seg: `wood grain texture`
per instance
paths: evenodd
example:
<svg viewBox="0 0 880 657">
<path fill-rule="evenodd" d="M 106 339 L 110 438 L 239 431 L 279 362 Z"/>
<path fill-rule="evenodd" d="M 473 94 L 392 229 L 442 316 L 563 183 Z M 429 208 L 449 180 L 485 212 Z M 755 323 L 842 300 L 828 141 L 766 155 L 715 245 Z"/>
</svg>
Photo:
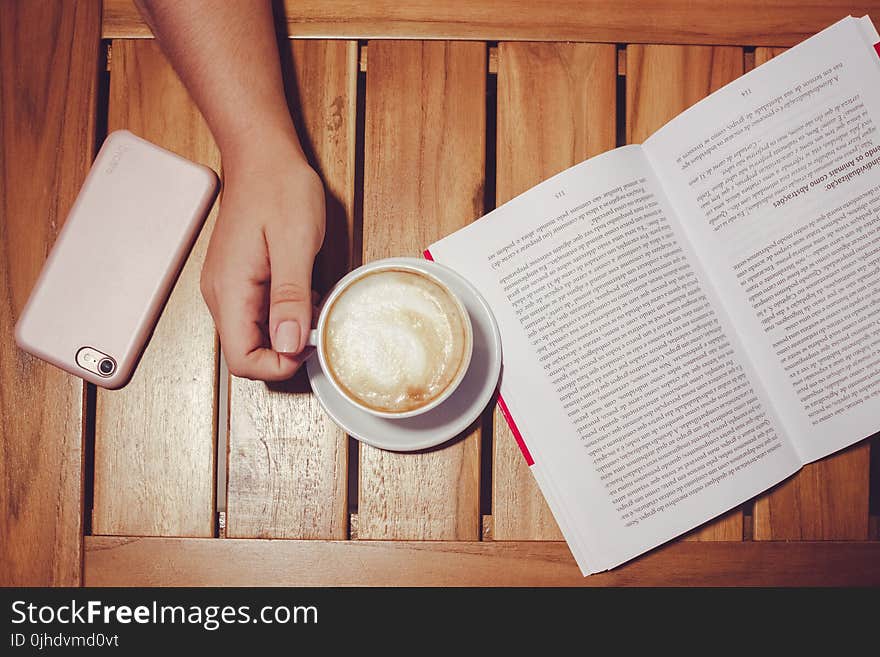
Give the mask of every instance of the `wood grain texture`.
<svg viewBox="0 0 880 657">
<path fill-rule="evenodd" d="M 186 536 L 213 536 L 214 525 L 215 432 L 218 349 L 213 322 L 199 292 L 199 276 L 214 218 L 212 212 L 182 271 L 129 385 L 118 391 L 97 392 L 93 533 Z M 109 94 L 108 129 L 125 128 L 185 157 L 219 170 L 219 154 L 209 129 L 156 43 L 149 41 L 114 41 Z"/>
<path fill-rule="evenodd" d="M 417 256 L 431 243 L 482 215 L 485 148 L 486 45 L 481 43 L 409 42 L 372 42 L 369 46 L 369 69 L 366 89 L 363 244 L 364 262 L 391 256 Z M 364 445 L 360 446 L 359 539 L 476 539 L 479 535 L 479 492 L 480 438 L 478 428 L 463 438 L 422 453 L 391 453 Z"/>
<path fill-rule="evenodd" d="M 880 542 L 724 543 L 674 542 L 611 571 L 582 578 L 565 542 L 494 542 L 334 541 L 292 541 L 103 537 L 86 537 L 85 584 L 91 586 L 565 586 L 880 586 Z"/>
<path fill-rule="evenodd" d="M 841 539 L 864 540 L 869 538 L 869 503 L 870 447 L 868 440 L 807 466 L 768 493 L 756 498 L 754 506 L 754 540 L 818 540 Z M 757 48 L 755 54 L 756 67 L 785 51 L 780 48 Z"/>
<path fill-rule="evenodd" d="M 230 412 L 227 505 L 227 537 L 300 538 L 345 538 L 347 533 L 347 436 L 331 421 L 309 389 L 304 369 L 293 380 L 276 386 L 231 376 L 229 403 Z M 287 52 L 281 53 L 290 104 L 295 111 L 301 140 L 312 164 L 322 174 L 327 194 L 327 236 L 316 266 L 315 287 L 324 292 L 349 269 L 355 236 L 354 215 L 355 118 L 357 95 L 357 43 L 341 41 L 292 41 Z"/>
<path fill-rule="evenodd" d="M 611 43 L 643 43 L 759 45 L 791 46 L 847 15 L 880 14 L 878 0 L 865 0 L 855 3 L 836 0 L 807 4 L 793 0 L 741 0 L 725 3 L 708 0 L 617 0 L 547 0 L 543 2 L 527 0 L 411 0 L 407 2 L 376 0 L 361 2 L 354 0 L 284 0 L 284 17 L 279 17 L 279 29 L 297 37 L 368 39 L 386 38 L 604 42 Z M 130 0 L 105 0 L 104 38 L 149 37 L 150 32 Z"/>
<path fill-rule="evenodd" d="M 626 101 L 627 105 L 626 133 L 628 143 L 640 143 L 670 120 L 695 103 L 743 73 L 743 53 L 742 48 L 697 46 L 632 45 L 627 47 Z M 741 541 L 743 537 L 743 515 L 741 509 L 736 509 L 688 534 L 684 540 L 707 541 Z"/>
<path fill-rule="evenodd" d="M 545 179 L 587 158 L 615 147 L 617 55 L 615 46 L 602 44 L 502 43 L 498 47 L 498 85 L 496 195 L 498 206 Z M 495 540 L 540 540 L 561 539 L 561 533 L 500 411 L 496 411 L 494 418 L 493 459 L 493 536 Z"/>
<path fill-rule="evenodd" d="M 0 586 L 76 586 L 81 578 L 83 463 L 83 382 L 19 350 L 13 341 L 14 326 L 48 253 L 88 171 L 94 154 L 100 47 L 100 2 L 43 2 L 10 1 L 0 3 L 0 141 L 3 145 L 0 160 L 0 393 Z"/>
<path fill-rule="evenodd" d="M 786 51 L 786 48 L 775 48 L 761 47 L 755 49 L 755 65 L 758 66 L 781 54 Z"/>
</svg>

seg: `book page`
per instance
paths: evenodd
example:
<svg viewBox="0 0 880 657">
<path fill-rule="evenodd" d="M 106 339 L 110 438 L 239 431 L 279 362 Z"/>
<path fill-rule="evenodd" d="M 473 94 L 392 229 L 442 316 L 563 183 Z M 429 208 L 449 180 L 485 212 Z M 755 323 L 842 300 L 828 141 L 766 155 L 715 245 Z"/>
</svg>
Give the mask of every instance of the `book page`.
<svg viewBox="0 0 880 657">
<path fill-rule="evenodd" d="M 494 312 L 503 338 L 504 364 L 500 392 L 534 460 L 532 470 L 584 573 L 615 566 L 721 513 L 781 480 L 799 466 L 798 457 L 783 435 L 717 303 L 707 290 L 694 258 L 670 217 L 671 209 L 640 147 L 631 145 L 588 160 L 548 180 L 429 248 L 434 259 L 455 269 L 478 288 Z"/>
<path fill-rule="evenodd" d="M 880 61 L 860 20 L 846 19 L 723 88 L 670 123 L 648 140 L 644 147 L 731 318 L 805 463 L 815 460 L 867 436 L 880 429 L 880 133 Z"/>
</svg>

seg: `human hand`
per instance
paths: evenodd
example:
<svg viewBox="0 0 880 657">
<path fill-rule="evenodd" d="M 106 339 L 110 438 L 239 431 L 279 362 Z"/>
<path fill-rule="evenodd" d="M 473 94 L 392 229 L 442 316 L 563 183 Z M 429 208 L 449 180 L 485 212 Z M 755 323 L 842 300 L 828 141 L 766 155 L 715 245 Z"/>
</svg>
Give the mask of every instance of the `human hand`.
<svg viewBox="0 0 880 657">
<path fill-rule="evenodd" d="M 315 257 L 323 242 L 325 226 L 325 201 L 323 185 L 317 174 L 305 161 L 300 151 L 269 143 L 224 160 L 224 186 L 218 218 L 209 245 L 201 277 L 201 291 L 215 322 L 229 371 L 237 376 L 268 381 L 278 381 L 290 378 L 305 360 L 304 348 L 311 328 L 312 310 L 311 274 Z"/>
</svg>

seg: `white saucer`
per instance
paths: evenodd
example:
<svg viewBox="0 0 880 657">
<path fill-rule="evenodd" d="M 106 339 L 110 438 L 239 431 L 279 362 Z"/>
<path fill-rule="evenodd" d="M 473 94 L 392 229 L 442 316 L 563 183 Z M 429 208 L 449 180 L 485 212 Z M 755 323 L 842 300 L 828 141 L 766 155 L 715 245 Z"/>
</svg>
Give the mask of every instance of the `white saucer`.
<svg viewBox="0 0 880 657">
<path fill-rule="evenodd" d="M 436 446 L 460 434 L 476 420 L 487 406 L 497 386 L 501 368 L 501 341 L 499 331 L 493 315 L 484 299 L 470 283 L 449 268 L 430 261 L 413 258 L 395 258 L 388 261 L 416 267 L 443 280 L 461 300 L 470 315 L 473 329 L 473 355 L 467 373 L 453 394 L 436 408 L 414 417 L 402 419 L 387 419 L 374 416 L 346 401 L 327 379 L 315 355 L 307 360 L 307 370 L 313 392 L 328 414 L 340 428 L 353 437 L 372 446 L 392 451 L 414 451 Z"/>
</svg>

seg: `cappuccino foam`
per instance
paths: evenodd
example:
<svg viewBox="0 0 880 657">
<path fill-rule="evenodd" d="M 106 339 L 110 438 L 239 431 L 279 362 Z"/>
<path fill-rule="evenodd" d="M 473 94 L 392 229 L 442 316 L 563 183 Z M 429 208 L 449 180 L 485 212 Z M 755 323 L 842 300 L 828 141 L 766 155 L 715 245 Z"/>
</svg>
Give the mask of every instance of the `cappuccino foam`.
<svg viewBox="0 0 880 657">
<path fill-rule="evenodd" d="M 329 309 L 324 330 L 325 357 L 333 378 L 350 396 L 371 409 L 392 413 L 409 411 L 425 405 L 440 396 L 455 379 L 465 363 L 468 341 L 465 321 L 456 303 L 443 288 L 427 276 L 401 269 L 388 269 L 369 273 L 346 288 Z"/>
</svg>

